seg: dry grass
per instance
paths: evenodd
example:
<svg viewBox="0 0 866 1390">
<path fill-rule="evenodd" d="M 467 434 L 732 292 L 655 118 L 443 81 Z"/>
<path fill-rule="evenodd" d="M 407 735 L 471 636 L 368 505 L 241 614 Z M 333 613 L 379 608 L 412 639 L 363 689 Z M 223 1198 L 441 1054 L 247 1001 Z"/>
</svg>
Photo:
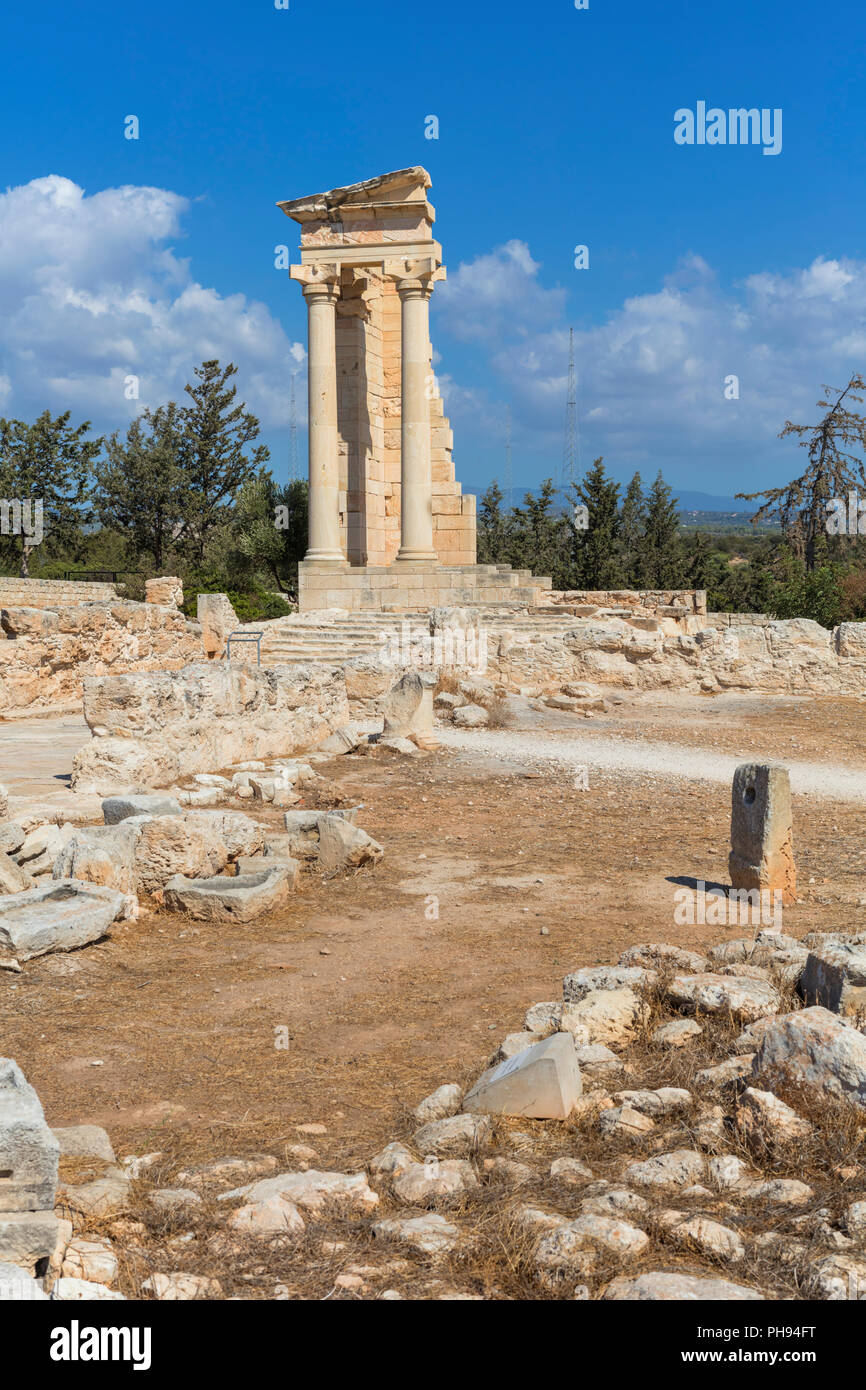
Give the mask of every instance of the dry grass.
<svg viewBox="0 0 866 1390">
<path fill-rule="evenodd" d="M 514 717 L 507 700 L 502 697 L 496 696 L 489 701 L 486 707 L 488 716 L 488 727 L 496 729 L 511 727 L 514 722 Z"/>
</svg>

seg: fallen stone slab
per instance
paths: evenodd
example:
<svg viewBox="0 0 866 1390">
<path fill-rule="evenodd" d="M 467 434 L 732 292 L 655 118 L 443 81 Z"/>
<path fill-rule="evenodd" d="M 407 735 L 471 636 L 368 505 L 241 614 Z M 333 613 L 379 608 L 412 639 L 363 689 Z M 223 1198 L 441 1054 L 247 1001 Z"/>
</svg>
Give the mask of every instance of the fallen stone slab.
<svg viewBox="0 0 866 1390">
<path fill-rule="evenodd" d="M 704 1155 L 693 1150 L 681 1149 L 632 1163 L 624 1170 L 623 1177 L 626 1182 L 642 1187 L 683 1188 L 699 1182 L 706 1175 L 707 1161 Z"/>
<path fill-rule="evenodd" d="M 327 814 L 319 821 L 319 840 L 318 861 L 320 869 L 326 873 L 334 873 L 358 868 L 366 864 L 377 864 L 384 858 L 384 851 L 381 845 L 359 827 L 344 819 Z"/>
<path fill-rule="evenodd" d="M 459 728 L 465 728 L 469 729 L 485 727 L 489 721 L 489 716 L 487 710 L 478 704 L 470 703 L 453 710 L 453 723 Z"/>
<path fill-rule="evenodd" d="M 461 1087 L 453 1083 L 442 1085 L 420 1102 L 413 1112 L 414 1118 L 418 1124 L 422 1125 L 455 1115 L 460 1109 L 463 1096 Z"/>
<path fill-rule="evenodd" d="M 116 1156 L 108 1134 L 103 1128 L 93 1125 L 78 1125 L 78 1126 L 55 1128 L 53 1134 L 59 1145 L 60 1155 L 64 1157 L 77 1157 L 94 1158 L 110 1164 L 116 1163 Z"/>
<path fill-rule="evenodd" d="M 113 922 L 124 915 L 127 909 L 127 898 L 120 892 L 72 878 L 60 878 L 23 893 L 0 898 L 0 968 L 18 969 L 21 962 L 55 951 L 69 951 L 103 938 Z"/>
<path fill-rule="evenodd" d="M 181 1272 L 174 1272 L 170 1274 L 157 1273 L 145 1280 L 141 1287 L 143 1292 L 151 1294 L 159 1301 L 193 1301 L 209 1298 L 217 1299 L 222 1297 L 222 1287 L 218 1280 Z"/>
<path fill-rule="evenodd" d="M 53 875 L 56 879 L 73 878 L 128 894 L 136 894 L 140 885 L 135 865 L 135 854 L 143 818 L 129 817 L 115 826 L 89 826 L 79 828 L 69 839 L 54 864 Z"/>
<path fill-rule="evenodd" d="M 293 893 L 299 890 L 300 882 L 300 863 L 288 855 L 274 854 L 263 855 L 243 855 L 234 861 L 236 876 L 255 874 L 278 867 L 285 870 L 288 876 L 289 890 Z"/>
<path fill-rule="evenodd" d="M 621 1301 L 765 1301 L 765 1295 L 757 1290 L 714 1277 L 704 1277 L 678 1272 L 651 1271 L 633 1277 L 620 1275 L 608 1285 L 603 1295 L 604 1300 Z"/>
<path fill-rule="evenodd" d="M 25 830 L 19 823 L 11 821 L 5 821 L 0 824 L 0 851 L 8 855 L 12 855 L 22 847 L 26 836 Z"/>
<path fill-rule="evenodd" d="M 9 1261 L 0 1259 L 0 1301 L 47 1301 L 48 1297 L 43 1288 L 41 1279 L 37 1280 L 23 1268 Z"/>
<path fill-rule="evenodd" d="M 844 1100 L 866 1108 L 866 1037 L 832 1013 L 818 1005 L 779 1017 L 765 1032 L 752 1061 L 752 1075 L 775 1093 L 779 1091 L 802 1092 L 813 1098 Z"/>
<path fill-rule="evenodd" d="M 406 738 L 398 736 L 381 736 L 371 741 L 367 746 L 368 752 L 374 755 L 384 751 L 404 756 L 417 758 L 422 755 L 422 751 L 417 744 L 413 741 L 416 736 L 412 738 Z"/>
<path fill-rule="evenodd" d="M 487 1115 L 478 1113 L 462 1113 L 423 1125 L 413 1136 L 413 1142 L 420 1153 L 426 1156 L 469 1157 L 486 1144 L 492 1131 L 492 1124 Z"/>
<path fill-rule="evenodd" d="M 250 1236 L 267 1239 L 276 1237 L 287 1238 L 298 1238 L 307 1227 L 296 1205 L 278 1193 L 265 1200 L 246 1204 L 232 1213 L 227 1224 L 234 1230 Z"/>
<path fill-rule="evenodd" d="M 0 1260 L 8 1261 L 20 1267 L 29 1273 L 35 1273 L 42 1262 L 50 1258 L 56 1245 L 59 1222 L 53 1210 L 30 1210 L 15 1212 L 0 1212 Z"/>
<path fill-rule="evenodd" d="M 288 811 L 284 813 L 285 830 L 290 834 L 301 832 L 317 831 L 321 819 L 327 816 L 355 823 L 360 806 L 353 806 L 326 811 L 307 809 Z"/>
<path fill-rule="evenodd" d="M 125 1301 L 125 1295 L 118 1291 L 110 1289 L 101 1283 L 79 1278 L 61 1277 L 53 1285 L 50 1296 L 52 1301 L 88 1301 L 92 1300 L 109 1301 Z"/>
<path fill-rule="evenodd" d="M 583 1089 L 572 1037 L 566 1033 L 556 1033 L 486 1071 L 468 1092 L 463 1102 L 464 1111 L 564 1120 L 571 1112 Z"/>
<path fill-rule="evenodd" d="M 777 1012 L 782 1000 L 777 988 L 770 981 L 717 974 L 706 972 L 692 975 L 677 975 L 671 982 L 667 991 L 668 1000 L 677 1007 L 700 1013 L 730 1013 L 732 1017 L 748 1022 Z"/>
<path fill-rule="evenodd" d="M 10 855 L 0 849 L 0 895 L 16 894 L 28 891 L 34 886 L 34 880 L 27 868 L 18 865 Z"/>
<path fill-rule="evenodd" d="M 423 1216 L 413 1217 L 398 1217 L 379 1221 L 372 1226 L 373 1237 L 411 1246 L 422 1253 L 433 1256 L 448 1253 L 457 1245 L 461 1234 L 459 1228 L 438 1214 L 431 1213 Z"/>
<path fill-rule="evenodd" d="M 396 1197 L 407 1205 L 422 1206 L 440 1199 L 458 1196 L 478 1187 L 478 1180 L 471 1163 L 464 1159 L 444 1159 L 433 1162 L 415 1163 L 397 1170 L 392 1180 L 392 1188 Z"/>
<path fill-rule="evenodd" d="M 120 1168 L 108 1168 L 101 1177 L 82 1184 L 65 1184 L 58 1188 L 57 1206 L 84 1217 L 100 1219 L 122 1215 L 128 1209 L 130 1192 L 130 1179 Z"/>
<path fill-rule="evenodd" d="M 383 724 L 383 735 L 384 739 L 407 738 L 413 733 L 432 731 L 433 721 L 433 683 L 430 678 L 424 679 L 418 671 L 410 670 L 403 675 L 382 700 Z"/>
<path fill-rule="evenodd" d="M 339 727 L 319 747 L 317 751 L 321 754 L 328 754 L 338 756 L 353 752 L 363 741 L 367 735 L 359 724 L 350 723 Z"/>
<path fill-rule="evenodd" d="M 826 941 L 808 954 L 799 983 L 799 991 L 808 1005 L 817 1005 L 837 1014 L 852 1015 L 862 1012 L 866 1003 L 866 945 L 847 942 Z"/>
<path fill-rule="evenodd" d="M 63 846 L 64 839 L 60 829 L 54 822 L 37 826 L 27 833 L 23 843 L 15 855 L 16 861 L 21 866 L 37 860 L 46 854 L 52 859 L 59 853 Z"/>
<path fill-rule="evenodd" d="M 644 1004 L 631 988 L 593 990 L 577 1002 L 564 1005 L 561 1028 L 571 1034 L 580 1045 L 599 1043 L 614 1048 L 631 1042 L 636 1035 L 644 1012 Z"/>
<path fill-rule="evenodd" d="M 348 1174 L 310 1169 L 303 1172 L 286 1172 L 219 1194 L 218 1201 L 244 1197 L 250 1203 L 266 1202 L 275 1195 L 282 1196 L 305 1212 L 318 1216 L 324 1213 L 328 1205 L 332 1203 L 346 1209 L 367 1213 L 378 1205 L 380 1196 L 369 1187 L 365 1173 Z"/>
<path fill-rule="evenodd" d="M 59 1156 L 59 1144 L 47 1125 L 38 1095 L 26 1080 L 19 1066 L 11 1058 L 0 1058 L 0 1170 L 4 1175 L 0 1188 L 0 1212 L 38 1212 L 53 1209 Z"/>
<path fill-rule="evenodd" d="M 291 892 L 293 876 L 281 862 L 275 861 L 275 867 L 251 874 L 241 874 L 231 878 L 222 876 L 199 880 L 176 875 L 165 884 L 164 903 L 175 910 L 184 911 L 197 920 L 248 922 L 279 906 L 287 900 Z"/>
<path fill-rule="evenodd" d="M 563 998 L 566 1003 L 574 1003 L 578 1002 L 594 991 L 611 991 L 626 988 L 636 990 L 648 987 L 658 979 L 656 972 L 637 965 L 629 966 L 617 966 L 587 967 L 571 973 L 563 978 Z"/>
<path fill-rule="evenodd" d="M 102 801 L 102 810 L 105 825 L 114 825 L 129 817 L 145 815 L 153 816 L 172 815 L 183 815 L 182 808 L 177 800 L 163 793 L 108 797 Z"/>
</svg>

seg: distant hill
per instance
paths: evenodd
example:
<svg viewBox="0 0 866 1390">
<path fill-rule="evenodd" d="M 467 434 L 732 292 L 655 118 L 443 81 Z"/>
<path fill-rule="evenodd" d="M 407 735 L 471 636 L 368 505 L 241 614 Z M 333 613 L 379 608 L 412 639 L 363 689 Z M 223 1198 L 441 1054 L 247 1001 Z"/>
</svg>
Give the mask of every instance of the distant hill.
<svg viewBox="0 0 866 1390">
<path fill-rule="evenodd" d="M 681 512 L 697 512 L 715 514 L 744 514 L 748 517 L 757 510 L 759 503 L 746 501 L 732 497 L 709 494 L 698 491 L 680 490 L 671 484 L 672 493 L 678 500 Z M 511 504 L 521 505 L 526 492 L 536 496 L 540 490 L 538 486 L 515 485 L 511 491 Z M 479 496 L 485 489 L 478 488 Z M 625 490 L 621 484 L 621 494 Z M 504 500 L 509 505 L 508 499 Z"/>
<path fill-rule="evenodd" d="M 751 516 L 758 508 L 760 502 L 750 502 L 735 498 L 712 495 L 696 491 L 681 491 L 672 486 L 672 492 L 678 499 L 681 511 L 692 511 L 722 513 L 745 513 Z"/>
</svg>

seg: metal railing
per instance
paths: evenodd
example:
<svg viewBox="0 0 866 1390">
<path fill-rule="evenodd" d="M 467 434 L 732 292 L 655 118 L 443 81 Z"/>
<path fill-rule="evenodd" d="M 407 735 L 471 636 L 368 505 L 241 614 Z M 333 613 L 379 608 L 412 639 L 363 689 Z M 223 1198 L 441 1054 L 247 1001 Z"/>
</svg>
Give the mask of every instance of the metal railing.
<svg viewBox="0 0 866 1390">
<path fill-rule="evenodd" d="M 235 644 L 253 641 L 257 643 L 257 665 L 261 667 L 261 641 L 264 634 L 261 632 L 246 633 L 238 629 L 230 633 L 227 638 L 226 645 L 226 659 L 230 664 L 231 658 L 231 648 L 233 641 Z"/>
</svg>

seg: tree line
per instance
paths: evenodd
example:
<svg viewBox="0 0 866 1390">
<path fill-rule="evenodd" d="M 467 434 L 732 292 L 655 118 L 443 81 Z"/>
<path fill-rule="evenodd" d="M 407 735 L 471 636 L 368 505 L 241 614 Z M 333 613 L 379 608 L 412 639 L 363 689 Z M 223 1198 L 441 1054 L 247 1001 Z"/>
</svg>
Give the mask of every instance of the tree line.
<svg viewBox="0 0 866 1390">
<path fill-rule="evenodd" d="M 216 588 L 237 594 L 240 616 L 273 616 L 290 610 L 271 591 L 292 593 L 297 583 L 297 563 L 306 546 L 307 499 L 305 482 L 279 487 L 268 470 L 269 450 L 259 442 L 260 422 L 237 398 L 236 366 L 208 359 L 195 369 L 193 381 L 185 386 L 185 400 L 143 410 L 126 428 L 107 437 L 89 438 L 90 422 L 72 425 L 69 411 L 55 417 L 45 410 L 34 423 L 0 418 L 0 498 L 42 500 L 45 525 L 43 541 L 23 527 L 0 536 L 0 567 L 28 576 L 35 549 L 42 578 L 84 566 L 124 573 L 129 593 L 142 595 L 145 577 L 174 571 L 184 577 L 188 608 L 193 612 L 196 592 Z"/>
<path fill-rule="evenodd" d="M 142 411 L 123 432 L 92 439 L 89 422 L 73 425 L 68 411 L 54 418 L 47 410 L 33 423 L 0 418 L 0 509 L 10 500 L 41 499 L 45 521 L 44 539 L 25 526 L 9 527 L 7 507 L 0 518 L 0 570 L 28 575 L 35 552 L 40 576 L 50 578 L 81 567 L 122 572 L 131 596 L 143 597 L 145 577 L 170 571 L 183 577 L 189 613 L 200 590 L 230 592 L 242 618 L 264 618 L 290 611 L 278 594 L 296 595 L 298 561 L 306 551 L 307 485 L 301 480 L 280 487 L 268 469 L 269 451 L 259 440 L 260 423 L 237 397 L 235 364 L 208 360 L 196 368 L 182 400 Z M 844 619 L 866 619 L 866 495 L 860 518 L 858 488 L 866 492 L 866 418 L 857 410 L 866 392 L 863 379 L 855 373 L 843 389 L 824 388 L 816 424 L 784 424 L 780 438 L 793 437 L 807 455 L 803 471 L 787 485 L 737 495 L 759 503 L 752 520 L 773 523 L 775 532 L 746 537 L 683 529 L 677 499 L 660 472 L 647 489 L 639 473 L 622 489 L 598 458 L 564 498 L 549 479 L 517 505 L 506 507 L 497 480 L 485 490 L 478 508 L 478 562 L 507 564 L 552 577 L 555 589 L 706 588 L 710 611 L 766 612 L 778 617 L 811 617 L 829 627 Z"/>
<path fill-rule="evenodd" d="M 710 611 L 761 612 L 780 618 L 809 617 L 830 628 L 840 621 L 866 619 L 866 495 L 859 525 L 850 525 L 859 488 L 866 494 L 866 419 L 853 408 L 863 400 L 864 381 L 856 373 L 840 391 L 827 387 L 817 407 L 825 412 L 814 425 L 784 424 L 780 438 L 794 437 L 807 453 L 807 465 L 791 483 L 737 496 L 752 501 L 762 499 L 751 522 L 771 522 L 778 530 L 744 537 L 683 528 L 677 499 L 660 472 L 647 490 L 638 472 L 623 490 L 607 473 L 602 457 L 562 496 L 549 478 L 520 504 L 506 508 L 497 480 L 485 490 L 478 507 L 478 560 L 484 563 L 508 563 L 552 578 L 555 590 L 705 588 Z"/>
</svg>

